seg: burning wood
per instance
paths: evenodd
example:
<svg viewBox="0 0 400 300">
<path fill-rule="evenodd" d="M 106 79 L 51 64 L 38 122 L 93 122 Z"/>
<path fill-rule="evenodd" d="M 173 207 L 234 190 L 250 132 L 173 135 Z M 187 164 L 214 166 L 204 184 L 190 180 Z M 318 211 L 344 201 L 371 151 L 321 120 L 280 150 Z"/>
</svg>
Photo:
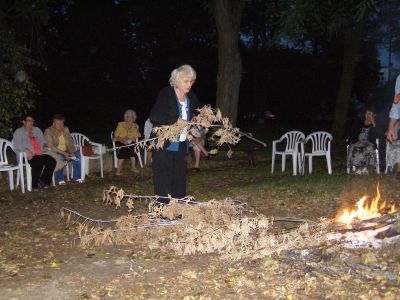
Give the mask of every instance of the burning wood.
<svg viewBox="0 0 400 300">
<path fill-rule="evenodd" d="M 373 218 L 379 217 L 386 213 L 392 213 L 396 211 L 395 204 L 392 204 L 389 208 L 385 200 L 384 202 L 380 203 L 381 198 L 379 188 L 379 184 L 377 184 L 377 193 L 375 198 L 371 202 L 367 202 L 368 196 L 364 196 L 355 204 L 356 208 L 351 210 L 345 209 L 341 215 L 337 217 L 337 222 L 345 224 L 348 229 L 352 228 L 352 223 L 358 220 L 365 220 Z"/>
<path fill-rule="evenodd" d="M 345 247 L 350 248 L 371 247 L 378 248 L 387 243 L 391 243 L 400 239 L 400 212 L 396 212 L 395 203 L 389 206 L 386 201 L 381 202 L 381 197 L 378 183 L 376 196 L 369 202 L 367 196 L 363 196 L 357 203 L 354 209 L 350 210 L 346 209 L 336 219 L 337 223 L 334 226 L 335 233 L 329 235 L 328 240 L 337 241 L 343 243 Z"/>
</svg>

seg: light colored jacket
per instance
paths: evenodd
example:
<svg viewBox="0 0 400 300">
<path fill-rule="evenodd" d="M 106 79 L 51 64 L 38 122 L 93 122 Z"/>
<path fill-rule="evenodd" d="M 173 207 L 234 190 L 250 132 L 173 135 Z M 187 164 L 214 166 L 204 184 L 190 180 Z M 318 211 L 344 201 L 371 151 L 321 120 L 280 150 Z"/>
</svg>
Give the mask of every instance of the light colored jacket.
<svg viewBox="0 0 400 300">
<path fill-rule="evenodd" d="M 60 150 L 58 149 L 59 139 L 54 126 L 49 126 L 45 131 L 44 137 L 47 145 L 51 150 L 52 151 L 56 153 L 60 153 Z M 69 130 L 68 127 L 64 127 L 63 132 L 67 150 L 67 152 L 72 153 L 76 152 L 76 147 L 73 140 Z"/>
<path fill-rule="evenodd" d="M 28 148 L 34 154 L 34 150 L 32 145 L 31 144 L 30 140 L 29 135 L 26 129 L 23 126 L 19 128 L 14 132 L 12 141 L 14 149 L 17 155 L 18 159 L 21 152 L 25 152 Z M 39 142 L 42 149 L 47 146 L 46 145 L 45 140 L 42 131 L 37 127 L 33 127 L 32 130 L 32 135 L 36 138 L 37 138 Z"/>
<path fill-rule="evenodd" d="M 58 148 L 59 141 L 58 136 L 54 127 L 55 126 L 49 126 L 45 131 L 44 136 L 47 146 L 51 151 L 48 153 L 57 161 L 56 170 L 58 170 L 64 167 L 65 163 L 61 158 L 60 150 Z M 76 147 L 73 141 L 72 137 L 68 128 L 64 126 L 63 134 L 64 136 L 67 149 L 67 152 L 72 153 L 76 151 Z"/>
<path fill-rule="evenodd" d="M 23 125 L 15 131 L 13 135 L 13 139 L 12 141 L 14 149 L 17 155 L 17 160 L 19 160 L 20 153 L 25 152 L 28 148 L 34 154 L 34 150 L 29 137 L 28 133 Z M 41 130 L 37 127 L 33 127 L 32 132 L 33 136 L 37 138 L 43 150 L 43 154 L 49 155 L 54 158 L 57 162 L 55 170 L 63 169 L 64 164 L 59 158 L 59 157 L 55 152 L 51 151 L 46 143 L 44 136 Z M 47 151 L 45 151 L 44 147 L 48 147 Z"/>
</svg>

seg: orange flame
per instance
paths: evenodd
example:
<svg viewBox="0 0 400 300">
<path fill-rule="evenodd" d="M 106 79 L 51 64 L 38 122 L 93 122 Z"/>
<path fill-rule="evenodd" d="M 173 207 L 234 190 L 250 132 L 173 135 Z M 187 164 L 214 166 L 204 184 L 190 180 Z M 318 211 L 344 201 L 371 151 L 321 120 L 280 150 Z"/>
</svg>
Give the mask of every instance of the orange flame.
<svg viewBox="0 0 400 300">
<path fill-rule="evenodd" d="M 355 204 L 356 208 L 351 210 L 345 209 L 341 215 L 337 219 L 338 222 L 346 224 L 346 228 L 351 228 L 352 223 L 357 220 L 364 220 L 381 216 L 383 214 L 388 211 L 393 214 L 396 210 L 394 203 L 388 210 L 386 201 L 379 203 L 381 199 L 379 188 L 379 182 L 377 185 L 377 193 L 375 197 L 369 204 L 367 200 L 368 196 L 364 196 Z"/>
</svg>

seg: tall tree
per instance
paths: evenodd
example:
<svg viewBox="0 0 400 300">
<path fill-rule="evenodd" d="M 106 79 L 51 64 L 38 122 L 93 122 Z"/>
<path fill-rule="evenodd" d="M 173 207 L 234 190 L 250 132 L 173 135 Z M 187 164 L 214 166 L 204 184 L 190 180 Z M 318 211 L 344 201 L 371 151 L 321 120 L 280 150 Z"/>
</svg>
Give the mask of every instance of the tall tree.
<svg viewBox="0 0 400 300">
<path fill-rule="evenodd" d="M 368 18 L 369 14 L 377 1 L 373 0 L 340 0 L 336 1 L 326 0 L 316 1 L 298 0 L 290 7 L 288 16 L 289 24 L 296 24 L 297 27 L 291 27 L 292 31 L 303 32 L 307 29 L 315 30 L 316 29 L 324 35 L 341 35 L 343 40 L 343 52 L 341 68 L 341 76 L 336 99 L 332 129 L 336 139 L 340 140 L 344 135 L 348 117 L 349 105 L 352 94 L 353 81 L 356 63 L 360 48 L 364 35 L 364 25 Z M 315 44 L 318 40 L 314 40 L 314 52 L 318 50 L 318 45 Z M 304 27 L 306 23 L 308 28 Z"/>
<path fill-rule="evenodd" d="M 349 105 L 352 94 L 352 89 L 357 55 L 358 55 L 360 48 L 364 26 L 363 21 L 353 27 L 345 29 L 344 37 L 343 50 L 342 69 L 339 89 L 337 94 L 334 115 L 334 119 L 332 127 L 332 132 L 336 138 L 343 138 L 345 132 L 346 124 L 348 117 Z"/>
<path fill-rule="evenodd" d="M 240 26 L 243 8 L 244 0 L 216 0 L 215 5 L 215 17 L 218 34 L 218 69 L 217 82 L 216 105 L 225 116 L 229 117 L 232 123 L 236 124 L 238 108 L 239 94 L 242 71 L 242 62 L 238 46 L 239 40 Z"/>
</svg>

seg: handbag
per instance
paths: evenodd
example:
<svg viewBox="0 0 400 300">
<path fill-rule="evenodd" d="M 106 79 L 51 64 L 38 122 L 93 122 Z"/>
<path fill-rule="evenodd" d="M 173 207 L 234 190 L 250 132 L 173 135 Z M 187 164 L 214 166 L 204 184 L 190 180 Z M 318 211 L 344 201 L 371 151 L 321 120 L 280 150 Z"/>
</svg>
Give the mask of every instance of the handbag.
<svg viewBox="0 0 400 300">
<path fill-rule="evenodd" d="M 85 141 L 85 143 L 82 147 L 82 154 L 85 156 L 93 156 L 94 154 L 94 152 L 91 144 L 89 143 L 91 142 Z"/>
</svg>

